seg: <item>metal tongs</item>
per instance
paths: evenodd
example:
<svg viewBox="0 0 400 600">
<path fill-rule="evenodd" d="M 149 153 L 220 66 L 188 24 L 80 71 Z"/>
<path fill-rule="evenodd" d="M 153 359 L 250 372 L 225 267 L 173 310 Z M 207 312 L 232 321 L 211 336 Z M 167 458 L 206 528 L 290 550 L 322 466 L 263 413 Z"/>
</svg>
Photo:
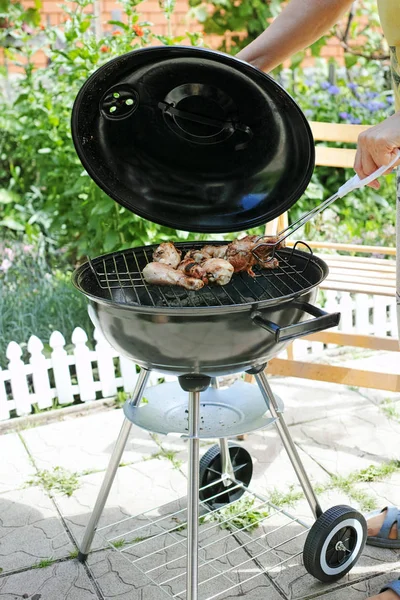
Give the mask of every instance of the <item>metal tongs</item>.
<svg viewBox="0 0 400 600">
<path fill-rule="evenodd" d="M 304 215 L 298 220 L 276 235 L 260 236 L 258 244 L 252 249 L 252 253 L 260 263 L 269 263 L 274 257 L 276 248 L 285 240 L 296 231 L 329 206 L 338 199 L 343 197 L 356 189 L 362 188 L 378 178 L 394 166 L 397 161 L 400 160 L 400 150 L 390 163 L 381 167 L 364 179 L 360 179 L 357 174 L 340 187 L 336 193 L 316 207 Z M 271 252 L 264 259 L 256 251 L 260 248 L 270 248 Z M 274 240 L 267 241 L 269 237 Z"/>
</svg>

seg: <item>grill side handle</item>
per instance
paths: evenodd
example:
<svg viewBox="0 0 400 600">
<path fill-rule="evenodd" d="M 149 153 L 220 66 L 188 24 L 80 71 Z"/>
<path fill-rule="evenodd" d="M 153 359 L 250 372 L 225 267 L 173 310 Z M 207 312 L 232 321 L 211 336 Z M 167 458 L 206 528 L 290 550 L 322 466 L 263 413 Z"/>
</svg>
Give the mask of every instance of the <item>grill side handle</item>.
<svg viewBox="0 0 400 600">
<path fill-rule="evenodd" d="M 328 313 L 317 307 L 306 302 L 296 301 L 292 303 L 291 308 L 300 310 L 311 315 L 315 318 L 295 324 L 284 327 L 282 327 L 271 321 L 264 319 L 261 312 L 257 311 L 252 313 L 251 318 L 255 324 L 265 329 L 274 335 L 276 343 L 290 341 L 303 336 L 337 326 L 339 324 L 341 313 Z"/>
</svg>

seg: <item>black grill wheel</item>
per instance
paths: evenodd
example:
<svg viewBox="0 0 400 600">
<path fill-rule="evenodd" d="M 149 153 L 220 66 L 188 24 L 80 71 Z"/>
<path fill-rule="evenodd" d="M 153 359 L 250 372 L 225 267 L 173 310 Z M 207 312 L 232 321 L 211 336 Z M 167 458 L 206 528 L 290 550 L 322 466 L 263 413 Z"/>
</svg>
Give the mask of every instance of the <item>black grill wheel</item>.
<svg viewBox="0 0 400 600">
<path fill-rule="evenodd" d="M 222 482 L 217 482 L 221 477 L 222 472 L 221 453 L 220 446 L 217 444 L 210 448 L 203 456 L 200 461 L 200 468 L 199 472 L 200 488 L 209 485 L 205 490 L 200 489 L 200 501 L 206 501 L 210 508 L 215 509 L 238 500 L 243 494 L 245 489 L 237 488 L 233 482 L 229 487 L 225 487 Z M 236 480 L 242 483 L 247 487 L 251 481 L 253 470 L 252 458 L 248 451 L 238 444 L 229 443 L 229 451 L 233 469 Z M 207 500 L 212 498 L 218 494 L 218 498 Z M 210 485 L 216 481 L 215 485 Z"/>
<path fill-rule="evenodd" d="M 367 537 L 367 523 L 362 514 L 346 505 L 339 505 L 329 509 L 318 518 L 309 531 L 305 544 L 303 552 L 304 566 L 308 572 L 321 582 L 333 582 L 343 577 L 354 566 L 363 550 Z"/>
</svg>

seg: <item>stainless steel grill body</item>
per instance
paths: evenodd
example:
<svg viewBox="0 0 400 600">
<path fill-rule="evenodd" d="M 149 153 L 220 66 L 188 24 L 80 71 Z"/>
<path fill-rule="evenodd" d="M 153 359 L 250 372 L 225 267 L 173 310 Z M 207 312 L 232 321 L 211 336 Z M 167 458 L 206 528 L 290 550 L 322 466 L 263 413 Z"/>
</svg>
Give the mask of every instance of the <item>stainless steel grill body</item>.
<svg viewBox="0 0 400 600">
<path fill-rule="evenodd" d="M 151 260 L 153 247 L 139 248 L 97 258 L 79 268 L 74 275 L 74 283 L 90 300 L 91 318 L 113 348 L 133 360 L 142 367 L 175 374 L 199 373 L 215 377 L 230 373 L 239 372 L 264 363 L 284 349 L 294 336 L 277 336 L 276 332 L 262 328 L 254 320 L 255 314 L 262 322 L 275 324 L 279 329 L 290 327 L 309 319 L 298 301 L 311 303 L 315 300 L 318 284 L 327 276 L 328 270 L 324 262 L 306 252 L 287 249 L 278 252 L 281 267 L 275 270 L 255 269 L 257 277 L 253 278 L 246 273 L 235 274 L 227 286 L 205 286 L 201 291 L 191 292 L 175 287 L 146 285 L 141 275 L 142 268 Z M 176 244 L 181 249 L 203 246 L 204 243 Z M 317 330 L 309 327 L 305 326 L 295 337 Z M 324 323 L 323 328 L 333 325 Z"/>
</svg>

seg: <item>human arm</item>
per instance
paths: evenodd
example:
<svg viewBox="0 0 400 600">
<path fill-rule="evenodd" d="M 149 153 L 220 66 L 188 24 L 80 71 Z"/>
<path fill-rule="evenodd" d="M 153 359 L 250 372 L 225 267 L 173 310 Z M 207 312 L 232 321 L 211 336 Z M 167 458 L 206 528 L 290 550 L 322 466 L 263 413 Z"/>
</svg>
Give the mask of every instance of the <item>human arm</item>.
<svg viewBox="0 0 400 600">
<path fill-rule="evenodd" d="M 238 53 L 237 57 L 267 72 L 273 69 L 295 53 L 309 46 L 324 35 L 341 17 L 352 4 L 352 0 L 292 0 L 281 13 L 263 33 Z"/>
<path fill-rule="evenodd" d="M 388 164 L 394 157 L 395 153 L 399 151 L 400 145 L 400 111 L 374 126 L 361 133 L 358 139 L 358 144 L 354 167 L 356 172 L 361 179 L 366 177 L 382 166 Z M 375 180 L 369 185 L 375 189 L 379 189 L 380 185 L 379 181 Z"/>
</svg>

